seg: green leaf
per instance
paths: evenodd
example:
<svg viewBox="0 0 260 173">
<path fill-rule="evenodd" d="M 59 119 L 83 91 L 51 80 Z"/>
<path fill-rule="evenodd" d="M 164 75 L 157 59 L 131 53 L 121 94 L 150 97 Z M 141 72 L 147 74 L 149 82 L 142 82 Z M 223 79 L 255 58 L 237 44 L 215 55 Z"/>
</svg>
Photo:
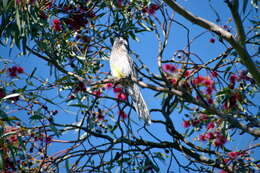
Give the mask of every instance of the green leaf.
<svg viewBox="0 0 260 173">
<path fill-rule="evenodd" d="M 2 154 L 0 154 L 0 169 L 3 169 L 3 161 Z"/>
<path fill-rule="evenodd" d="M 67 158 L 65 161 L 65 165 L 67 173 L 71 173 L 69 166 L 69 160 Z"/>
<path fill-rule="evenodd" d="M 44 117 L 40 115 L 34 115 L 29 118 L 32 120 L 37 120 L 45 118 Z"/>
<path fill-rule="evenodd" d="M 21 24 L 19 12 L 18 7 L 16 10 L 16 22 L 19 32 L 21 31 Z"/>
<path fill-rule="evenodd" d="M 6 9 L 8 4 L 9 0 L 5 0 L 1 1 L 3 2 L 3 8 Z"/>
</svg>

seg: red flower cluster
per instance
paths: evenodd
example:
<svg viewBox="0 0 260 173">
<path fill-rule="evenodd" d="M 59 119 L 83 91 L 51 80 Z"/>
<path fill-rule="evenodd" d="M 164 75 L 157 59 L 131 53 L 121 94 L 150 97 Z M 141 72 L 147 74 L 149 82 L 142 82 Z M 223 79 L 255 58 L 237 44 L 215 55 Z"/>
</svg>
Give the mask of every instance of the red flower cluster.
<svg viewBox="0 0 260 173">
<path fill-rule="evenodd" d="M 184 128 L 188 128 L 191 124 L 189 120 L 185 120 L 185 122 L 184 120 L 182 124 Z"/>
<path fill-rule="evenodd" d="M 12 77 L 16 77 L 18 72 L 20 74 L 23 73 L 24 73 L 24 69 L 22 67 L 16 66 L 11 67 L 13 68 L 8 68 L 9 75 Z"/>
<path fill-rule="evenodd" d="M 117 88 L 113 88 L 113 92 L 117 94 L 117 99 L 122 100 L 126 100 L 127 99 L 127 95 L 123 92 L 122 88 L 121 88 L 115 87 Z"/>
<path fill-rule="evenodd" d="M 119 113 L 118 113 L 121 118 L 126 119 L 127 118 L 127 114 L 123 111 L 121 111 L 123 110 L 119 111 Z"/>
<path fill-rule="evenodd" d="M 97 91 L 93 91 L 92 94 L 98 97 L 101 96 L 102 92 L 99 90 L 95 90 Z"/>
<path fill-rule="evenodd" d="M 79 82 L 77 85 L 76 89 L 75 87 L 75 92 L 79 92 L 82 91 L 82 92 L 86 91 L 86 87 L 84 83 L 83 82 Z"/>
<path fill-rule="evenodd" d="M 170 72 L 171 73 L 175 72 L 177 68 L 173 65 L 171 64 L 164 64 L 163 66 L 163 70 L 166 72 Z"/>
<path fill-rule="evenodd" d="M 234 159 L 238 157 L 241 153 L 239 152 L 230 152 L 227 154 L 229 158 Z"/>
<path fill-rule="evenodd" d="M 212 38 L 208 41 L 210 41 L 210 43 L 214 44 L 215 43 L 215 39 L 213 38 Z"/>
<path fill-rule="evenodd" d="M 52 21 L 53 25 L 52 27 L 54 31 L 61 31 L 62 29 L 61 25 L 61 21 L 59 19 L 55 19 Z"/>
<path fill-rule="evenodd" d="M 148 6 L 150 7 L 146 7 L 142 9 L 142 12 L 145 13 L 151 14 L 150 15 L 155 13 L 160 7 L 159 5 L 155 4 L 154 5 L 153 3 Z"/>
<path fill-rule="evenodd" d="M 65 18 L 64 17 L 64 22 L 68 25 L 69 29 L 74 30 L 78 30 L 82 27 L 86 27 L 84 26 L 89 23 L 89 18 L 91 19 L 95 17 L 96 16 L 94 12 L 91 10 L 83 6 L 75 8 L 71 6 L 67 6 L 62 9 L 61 10 L 69 16 Z"/>
<path fill-rule="evenodd" d="M 229 98 L 228 97 L 223 106 L 225 110 L 227 110 L 231 108 L 238 108 L 237 106 L 237 102 L 241 102 L 243 101 L 243 97 L 242 96 L 239 92 L 235 92 L 231 94 Z"/>
<path fill-rule="evenodd" d="M 217 147 L 223 146 L 226 142 L 227 141 L 226 137 L 222 135 L 218 132 L 208 132 L 208 133 L 200 135 L 199 138 L 200 141 L 213 140 L 214 145 Z"/>
</svg>

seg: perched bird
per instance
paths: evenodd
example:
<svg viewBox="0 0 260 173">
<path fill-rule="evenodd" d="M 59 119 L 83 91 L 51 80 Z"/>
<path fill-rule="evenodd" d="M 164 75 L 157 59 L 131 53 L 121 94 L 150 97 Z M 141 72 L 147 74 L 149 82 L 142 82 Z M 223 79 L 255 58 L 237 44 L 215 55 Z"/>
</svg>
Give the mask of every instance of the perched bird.
<svg viewBox="0 0 260 173">
<path fill-rule="evenodd" d="M 111 53 L 110 60 L 110 66 L 111 72 L 113 77 L 121 79 L 125 78 L 125 79 L 129 78 L 129 82 L 123 84 L 126 88 L 126 90 L 128 94 L 132 99 L 135 109 L 140 118 L 144 119 L 146 124 L 151 124 L 151 120 L 149 111 L 143 97 L 137 84 L 136 84 L 132 81 L 131 80 L 132 77 L 136 78 L 136 73 L 134 67 L 132 58 L 129 56 L 128 51 L 128 41 L 121 37 L 119 37 L 115 39 Z"/>
</svg>

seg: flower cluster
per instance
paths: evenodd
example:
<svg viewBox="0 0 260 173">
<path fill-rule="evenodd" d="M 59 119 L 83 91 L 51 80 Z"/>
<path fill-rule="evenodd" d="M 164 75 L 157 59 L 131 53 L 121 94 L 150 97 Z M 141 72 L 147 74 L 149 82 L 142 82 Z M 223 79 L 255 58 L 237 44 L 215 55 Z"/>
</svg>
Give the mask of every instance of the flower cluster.
<svg viewBox="0 0 260 173">
<path fill-rule="evenodd" d="M 143 8 L 142 11 L 143 13 L 147 13 L 151 15 L 155 13 L 160 7 L 159 5 L 151 3 L 148 7 Z"/>
<path fill-rule="evenodd" d="M 18 76 L 16 75 L 19 74 L 24 73 L 24 69 L 21 67 L 17 66 L 13 66 L 13 67 L 8 68 L 9 76 L 14 77 Z"/>
<path fill-rule="evenodd" d="M 52 27 L 54 31 L 61 31 L 62 29 L 61 25 L 61 21 L 59 19 L 55 19 L 51 22 L 53 23 Z"/>
<path fill-rule="evenodd" d="M 96 17 L 95 13 L 91 10 L 86 7 L 82 6 L 77 7 L 71 6 L 66 6 L 61 9 L 60 9 L 63 13 L 67 15 L 64 19 L 63 17 L 64 22 L 66 23 L 69 29 L 76 31 L 80 29 L 81 27 L 85 27 L 85 25 L 89 23 L 89 19 L 92 19 Z"/>
</svg>

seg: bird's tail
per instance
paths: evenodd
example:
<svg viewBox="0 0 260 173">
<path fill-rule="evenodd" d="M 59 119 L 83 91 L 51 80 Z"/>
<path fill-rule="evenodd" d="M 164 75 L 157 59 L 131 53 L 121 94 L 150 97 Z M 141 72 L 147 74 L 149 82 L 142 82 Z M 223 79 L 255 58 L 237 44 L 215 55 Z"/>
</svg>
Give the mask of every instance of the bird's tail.
<svg viewBox="0 0 260 173">
<path fill-rule="evenodd" d="M 151 121 L 150 114 L 144 99 L 141 93 L 140 89 L 137 84 L 133 83 L 134 84 L 129 84 L 127 88 L 128 93 L 130 96 L 132 98 L 135 109 L 140 118 L 144 119 L 146 124 L 151 124 Z"/>
</svg>

